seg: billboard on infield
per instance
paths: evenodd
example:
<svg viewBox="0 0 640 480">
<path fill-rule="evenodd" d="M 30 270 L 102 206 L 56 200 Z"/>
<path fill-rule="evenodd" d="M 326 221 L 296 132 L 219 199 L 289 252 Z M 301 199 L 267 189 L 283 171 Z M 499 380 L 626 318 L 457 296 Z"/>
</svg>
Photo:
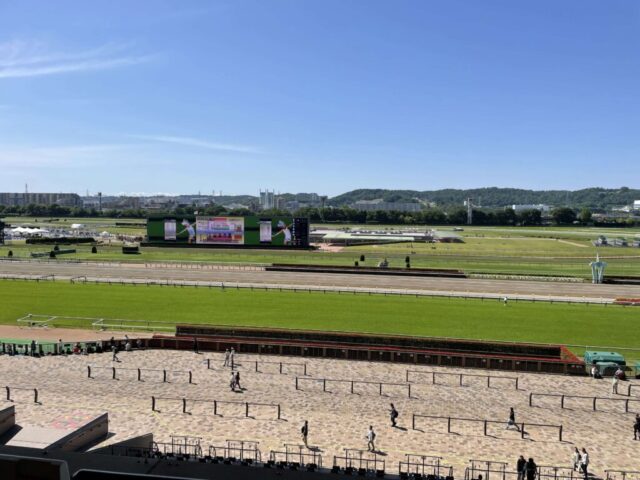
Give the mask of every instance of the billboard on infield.
<svg viewBox="0 0 640 480">
<path fill-rule="evenodd" d="M 287 217 L 229 216 L 172 216 L 169 215 L 147 219 L 147 236 L 150 243 L 161 245 L 177 245 L 181 244 L 192 245 L 248 246 L 305 247 L 309 246 L 309 228 L 308 219 Z"/>
</svg>

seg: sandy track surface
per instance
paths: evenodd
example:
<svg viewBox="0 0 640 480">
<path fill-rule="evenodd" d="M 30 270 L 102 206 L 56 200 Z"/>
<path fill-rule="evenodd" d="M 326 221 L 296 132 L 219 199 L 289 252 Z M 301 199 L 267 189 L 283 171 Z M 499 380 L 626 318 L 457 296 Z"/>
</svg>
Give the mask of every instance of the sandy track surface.
<svg viewBox="0 0 640 480">
<path fill-rule="evenodd" d="M 270 272 L 254 269 L 250 271 L 234 270 L 186 269 L 147 267 L 143 264 L 102 264 L 98 265 L 66 263 L 0 262 L 0 274 L 11 275 L 55 275 L 59 278 L 64 279 L 81 276 L 96 278 L 154 280 L 175 280 L 283 285 L 341 287 L 348 288 L 382 288 L 440 292 L 483 293 L 503 295 L 535 295 L 543 297 L 565 297 L 597 299 L 611 299 L 621 297 L 640 297 L 640 286 L 628 285 L 594 285 L 587 283 L 577 283 L 507 280 L 442 278 L 407 277 L 380 275 L 366 275 L 295 272 Z"/>
</svg>

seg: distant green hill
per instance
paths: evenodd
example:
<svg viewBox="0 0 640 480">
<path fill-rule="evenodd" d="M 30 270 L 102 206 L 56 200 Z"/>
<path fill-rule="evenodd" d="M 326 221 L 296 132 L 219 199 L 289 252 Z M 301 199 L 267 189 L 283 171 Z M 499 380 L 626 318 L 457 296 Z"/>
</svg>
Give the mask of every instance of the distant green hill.
<svg viewBox="0 0 640 480">
<path fill-rule="evenodd" d="M 350 191 L 329 199 L 328 204 L 334 206 L 342 206 L 349 205 L 359 200 L 372 200 L 380 198 L 390 202 L 401 202 L 418 200 L 436 203 L 441 206 L 462 205 L 467 198 L 473 198 L 475 203 L 485 207 L 502 207 L 514 204 L 546 204 L 555 206 L 587 207 L 596 209 L 627 205 L 640 198 L 640 190 L 623 187 L 616 189 L 590 188 L 573 191 L 565 190 L 532 190 L 490 187 L 464 190 L 458 189 L 447 189 L 431 191 L 373 189 L 362 189 Z"/>
</svg>

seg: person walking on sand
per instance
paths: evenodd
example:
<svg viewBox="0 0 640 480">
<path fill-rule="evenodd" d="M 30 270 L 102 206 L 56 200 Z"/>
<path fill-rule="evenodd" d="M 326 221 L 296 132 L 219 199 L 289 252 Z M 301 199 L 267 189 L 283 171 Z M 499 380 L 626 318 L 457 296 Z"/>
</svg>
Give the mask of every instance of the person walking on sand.
<svg viewBox="0 0 640 480">
<path fill-rule="evenodd" d="M 301 429 L 301 433 L 303 442 L 306 448 L 307 447 L 308 449 L 308 421 L 306 420 L 305 419 L 304 424 Z"/>
<path fill-rule="evenodd" d="M 234 348 L 231 348 L 229 358 L 229 366 L 233 369 L 235 365 L 235 361 L 234 363 L 235 357 L 235 352 Z"/>
<path fill-rule="evenodd" d="M 580 462 L 580 466 L 581 470 L 584 475 L 584 479 L 587 480 L 588 478 L 588 473 L 589 457 L 587 452 L 585 448 L 582 448 L 582 450 Z"/>
<path fill-rule="evenodd" d="M 366 435 L 368 451 L 375 452 L 375 441 L 376 435 L 373 429 L 373 426 L 370 426 L 368 431 Z"/>
<path fill-rule="evenodd" d="M 572 460 L 573 470 L 577 472 L 580 466 L 580 461 L 581 457 L 579 449 L 576 446 L 572 455 Z"/>
<path fill-rule="evenodd" d="M 112 353 L 112 361 L 115 362 L 120 362 L 120 361 L 117 356 L 118 350 L 117 344 L 116 346 L 115 344 L 111 347 Z"/>
<path fill-rule="evenodd" d="M 225 367 L 229 366 L 230 353 L 228 348 L 225 351 L 223 367 Z"/>
<path fill-rule="evenodd" d="M 510 406 L 510 410 L 509 419 L 505 428 L 510 429 L 511 425 L 515 427 L 517 431 L 521 431 L 515 420 L 515 415 L 514 408 Z"/>
<path fill-rule="evenodd" d="M 618 394 L 618 386 L 619 380 L 617 376 L 615 374 L 612 378 L 612 393 L 614 394 Z"/>
<path fill-rule="evenodd" d="M 527 461 L 525 459 L 521 454 L 517 461 L 516 467 L 518 480 L 525 480 L 526 472 L 526 465 Z"/>
<path fill-rule="evenodd" d="M 230 385 L 231 391 L 234 391 L 235 393 L 235 385 L 236 379 L 235 372 L 232 371 L 230 381 Z"/>
<path fill-rule="evenodd" d="M 396 428 L 397 424 L 397 419 L 399 415 L 399 414 L 395 407 L 393 403 L 391 403 L 390 406 L 390 414 L 391 426 Z"/>
<path fill-rule="evenodd" d="M 235 376 L 235 383 L 236 387 L 240 390 L 243 390 L 240 384 L 240 372 L 238 371 L 236 371 Z"/>
</svg>

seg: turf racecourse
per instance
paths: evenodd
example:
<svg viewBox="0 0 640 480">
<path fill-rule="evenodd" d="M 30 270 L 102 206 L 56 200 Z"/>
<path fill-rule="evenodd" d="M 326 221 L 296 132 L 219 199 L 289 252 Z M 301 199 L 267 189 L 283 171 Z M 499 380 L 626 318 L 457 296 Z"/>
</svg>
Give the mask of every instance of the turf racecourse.
<svg viewBox="0 0 640 480">
<path fill-rule="evenodd" d="M 211 288 L 78 284 L 55 282 L 29 282 L 0 280 L 0 323 L 15 325 L 16 319 L 29 313 L 65 316 L 79 316 L 179 323 L 201 323 L 396 334 L 580 345 L 595 345 L 637 348 L 640 343 L 640 331 L 636 328 L 639 311 L 638 307 L 604 306 L 531 302 L 511 302 L 506 306 L 497 301 L 353 294 L 257 291 Z M 90 328 L 90 322 L 66 319 L 55 322 L 55 327 Z M 630 357 L 640 358 L 639 354 L 626 352 Z M 583 350 L 575 347 L 576 354 Z"/>
</svg>

